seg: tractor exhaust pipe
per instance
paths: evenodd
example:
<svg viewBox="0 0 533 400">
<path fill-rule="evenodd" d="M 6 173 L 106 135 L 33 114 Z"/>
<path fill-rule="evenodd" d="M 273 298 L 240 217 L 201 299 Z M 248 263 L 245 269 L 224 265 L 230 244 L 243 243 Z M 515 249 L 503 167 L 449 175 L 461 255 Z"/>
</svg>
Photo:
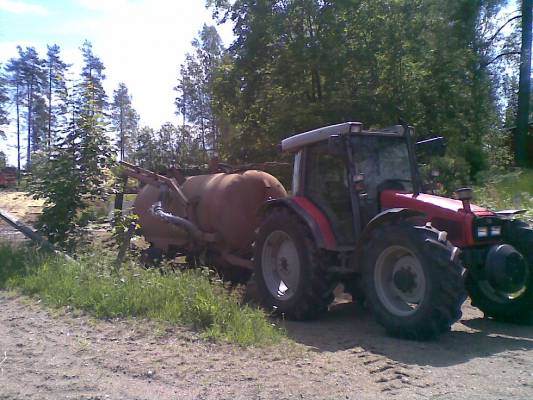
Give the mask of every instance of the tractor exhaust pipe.
<svg viewBox="0 0 533 400">
<path fill-rule="evenodd" d="M 471 188 L 461 188 L 456 190 L 457 198 L 462 201 L 464 211 L 467 213 L 471 213 L 471 209 L 470 202 L 473 196 Z"/>
</svg>

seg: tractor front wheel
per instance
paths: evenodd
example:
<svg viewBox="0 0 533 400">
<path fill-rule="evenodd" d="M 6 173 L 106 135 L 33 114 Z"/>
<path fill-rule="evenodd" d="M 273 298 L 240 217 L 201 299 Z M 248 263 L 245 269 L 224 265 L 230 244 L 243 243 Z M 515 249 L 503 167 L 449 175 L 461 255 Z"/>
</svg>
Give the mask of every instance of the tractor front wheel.
<svg viewBox="0 0 533 400">
<path fill-rule="evenodd" d="M 267 215 L 258 229 L 254 246 L 254 274 L 258 299 L 265 308 L 293 319 L 302 320 L 314 318 L 322 312 L 326 311 L 333 298 L 332 292 L 336 283 L 329 278 L 321 259 L 319 252 L 307 227 L 300 219 L 287 209 L 281 208 L 276 208 Z"/>
<path fill-rule="evenodd" d="M 440 232 L 430 227 L 415 227 L 405 222 L 380 226 L 373 231 L 364 251 L 364 260 L 363 283 L 367 300 L 380 324 L 392 335 L 405 338 L 423 340 L 432 338 L 449 329 L 451 325 L 461 317 L 461 306 L 466 297 L 464 290 L 462 274 L 463 270 L 454 248 Z"/>
<path fill-rule="evenodd" d="M 529 257 L 525 257 L 512 247 L 508 245 L 496 245 L 488 255 L 484 273 L 468 271 L 465 285 L 472 301 L 472 305 L 478 308 L 488 317 L 501 321 L 521 324 L 533 322 L 533 250 L 529 249 Z M 501 265 L 491 266 L 490 263 L 497 264 L 499 260 Z M 504 259 L 501 254 L 506 255 Z"/>
</svg>

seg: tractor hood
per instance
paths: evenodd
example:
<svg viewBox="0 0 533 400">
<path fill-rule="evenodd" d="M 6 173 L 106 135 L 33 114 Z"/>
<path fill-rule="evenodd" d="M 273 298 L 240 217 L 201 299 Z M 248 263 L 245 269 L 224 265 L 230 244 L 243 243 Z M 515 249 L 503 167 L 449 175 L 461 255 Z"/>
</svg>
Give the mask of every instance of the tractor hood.
<svg viewBox="0 0 533 400">
<path fill-rule="evenodd" d="M 449 214 L 449 212 L 467 214 L 467 212 L 463 209 L 463 205 L 461 201 L 444 197 L 422 193 L 416 196 L 410 193 L 401 193 L 391 190 L 387 190 L 381 193 L 381 205 L 383 209 L 394 208 L 409 208 L 423 212 L 429 216 L 436 216 L 441 213 Z M 474 215 L 479 216 L 491 216 L 496 214 L 487 209 L 471 204 L 471 210 Z"/>
<path fill-rule="evenodd" d="M 475 241 L 472 233 L 473 221 L 478 217 L 484 217 L 495 216 L 496 214 L 484 208 L 471 204 L 471 212 L 465 212 L 462 201 L 428 194 L 420 194 L 415 196 L 411 193 L 402 193 L 392 190 L 386 190 L 381 193 L 381 209 L 400 208 L 406 208 L 422 212 L 426 217 L 426 222 L 431 222 L 434 227 L 448 233 L 448 239 L 456 246 L 462 248 L 475 245 Z"/>
</svg>

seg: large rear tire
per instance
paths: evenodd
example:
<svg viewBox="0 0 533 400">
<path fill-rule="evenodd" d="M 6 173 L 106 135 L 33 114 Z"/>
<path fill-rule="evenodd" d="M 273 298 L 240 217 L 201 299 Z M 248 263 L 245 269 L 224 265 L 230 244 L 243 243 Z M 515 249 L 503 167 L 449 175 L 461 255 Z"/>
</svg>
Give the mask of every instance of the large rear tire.
<svg viewBox="0 0 533 400">
<path fill-rule="evenodd" d="M 463 270 L 454 247 L 445 240 L 445 236 L 434 228 L 413 226 L 405 222 L 381 225 L 373 230 L 367 243 L 364 248 L 363 284 L 367 300 L 375 315 L 378 322 L 383 325 L 389 334 L 403 338 L 421 340 L 431 339 L 450 329 L 451 325 L 461 318 L 461 306 L 466 297 L 462 275 Z"/>
<path fill-rule="evenodd" d="M 254 246 L 254 272 L 258 301 L 267 309 L 286 316 L 292 319 L 301 320 L 313 319 L 326 310 L 333 299 L 332 293 L 336 282 L 328 275 L 317 248 L 308 229 L 296 215 L 284 208 L 276 208 L 267 215 L 258 229 Z"/>
</svg>

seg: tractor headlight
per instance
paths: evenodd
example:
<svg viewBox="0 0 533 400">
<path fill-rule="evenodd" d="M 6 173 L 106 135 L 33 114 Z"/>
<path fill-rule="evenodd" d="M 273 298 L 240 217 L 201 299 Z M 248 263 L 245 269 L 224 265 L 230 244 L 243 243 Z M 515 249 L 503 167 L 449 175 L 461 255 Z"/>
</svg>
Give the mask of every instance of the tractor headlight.
<svg viewBox="0 0 533 400">
<path fill-rule="evenodd" d="M 488 237 L 489 230 L 488 227 L 484 226 L 477 228 L 477 237 L 480 238 L 484 238 Z"/>
<path fill-rule="evenodd" d="M 490 236 L 500 236 L 502 231 L 502 230 L 501 226 L 491 226 L 490 229 Z"/>
<path fill-rule="evenodd" d="M 473 231 L 475 239 L 482 240 L 487 240 L 496 239 L 502 236 L 502 222 L 499 218 L 489 217 L 481 218 L 476 218 L 474 221 Z"/>
</svg>

